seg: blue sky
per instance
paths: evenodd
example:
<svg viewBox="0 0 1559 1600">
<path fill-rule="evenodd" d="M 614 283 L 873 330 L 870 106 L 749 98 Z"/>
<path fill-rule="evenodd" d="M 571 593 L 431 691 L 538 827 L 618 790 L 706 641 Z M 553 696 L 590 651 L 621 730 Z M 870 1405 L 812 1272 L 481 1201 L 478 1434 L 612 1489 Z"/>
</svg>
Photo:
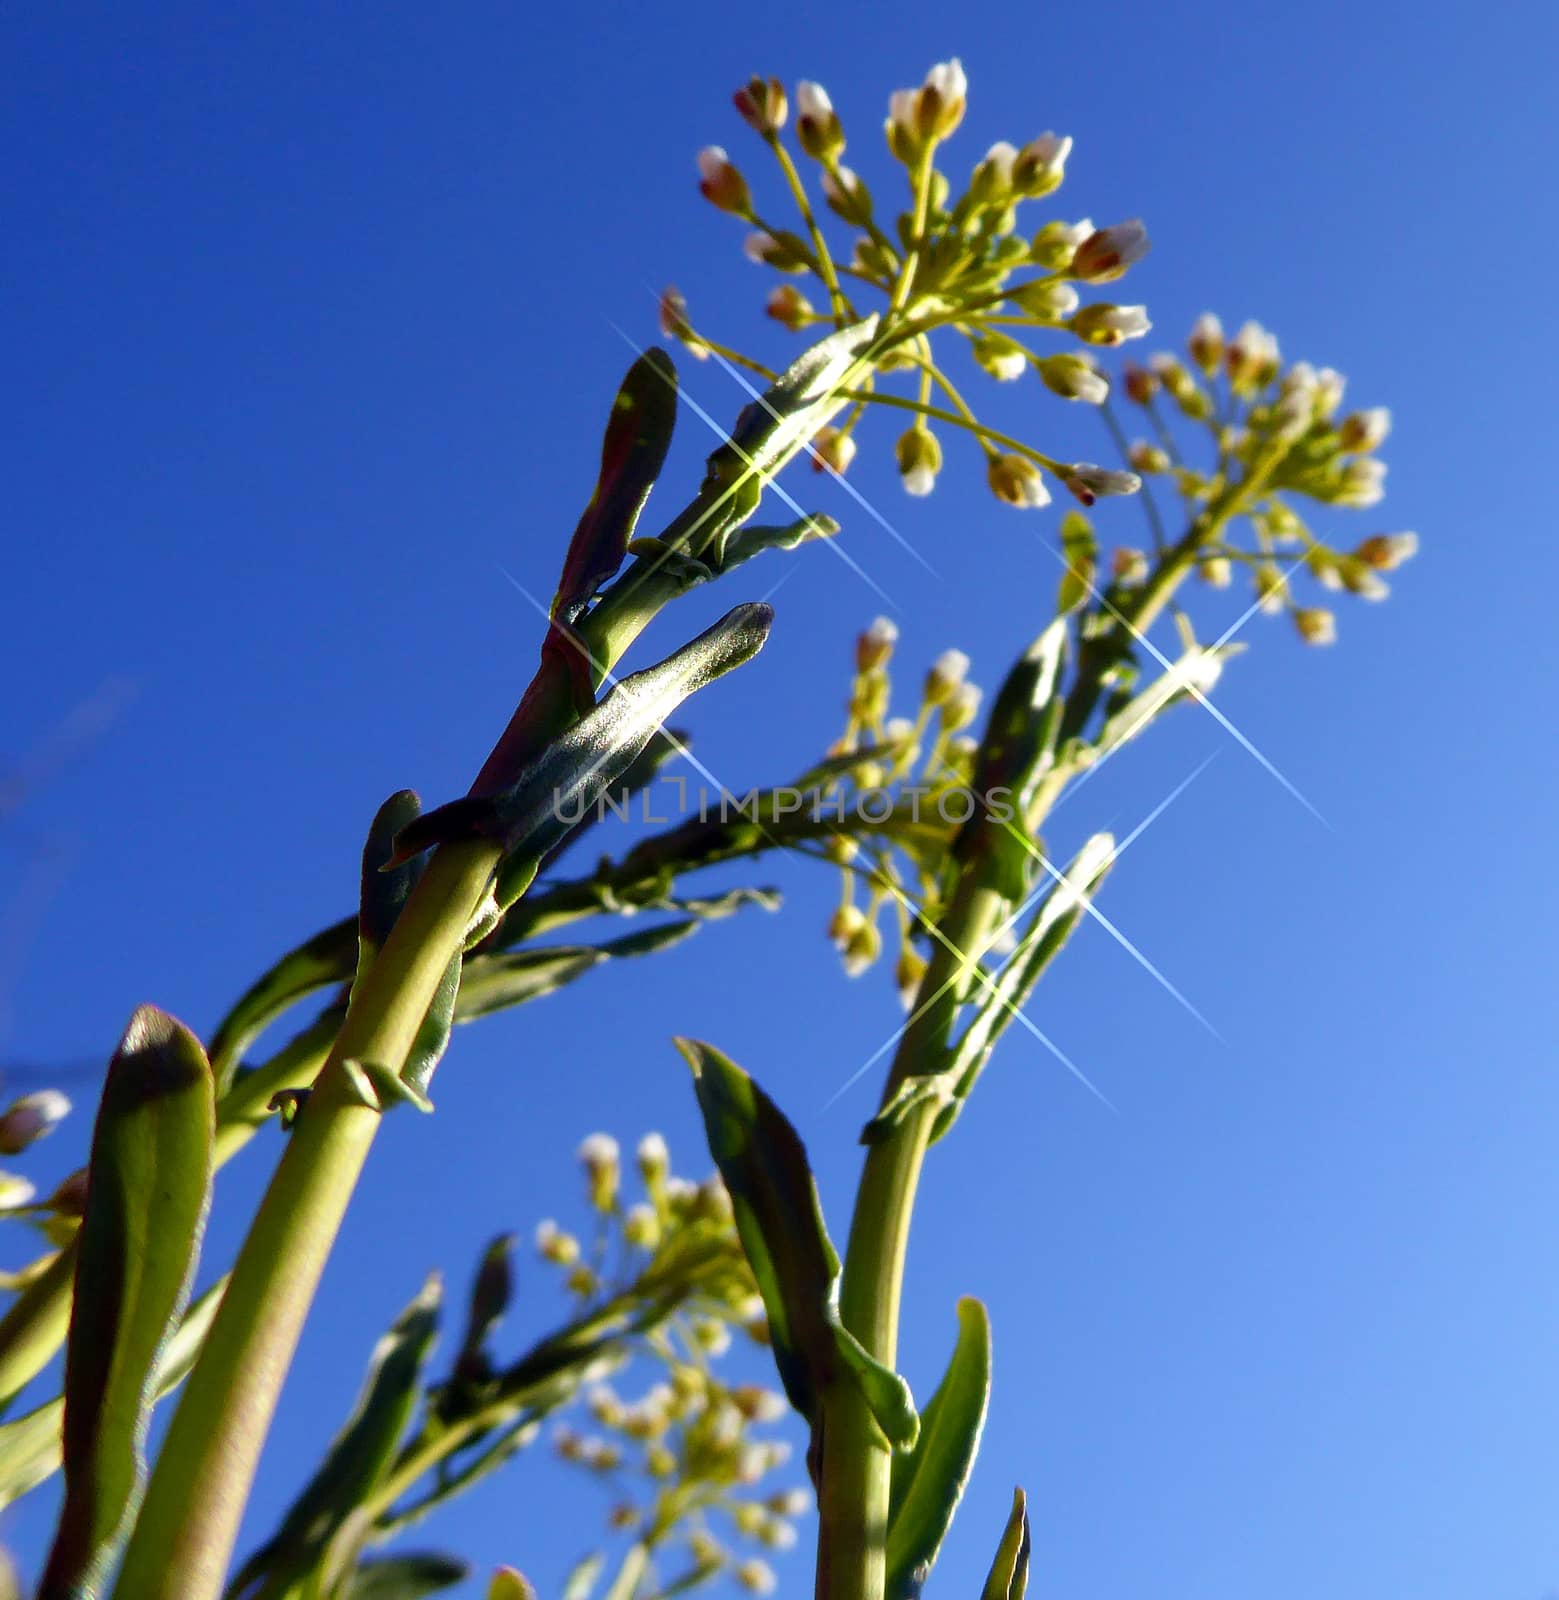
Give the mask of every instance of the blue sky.
<svg viewBox="0 0 1559 1600">
<path fill-rule="evenodd" d="M 908 0 L 895 7 L 413 7 L 35 7 L 7 19 L 0 129 L 8 180 L 0 300 L 12 400 L 0 448 L 9 536 L 3 759 L 24 764 L 85 704 L 113 712 L 1 820 L 3 1060 L 75 1068 L 104 1060 L 133 1004 L 150 998 L 204 1029 L 263 962 L 349 905 L 365 821 L 393 788 L 459 793 L 529 675 L 538 628 L 504 571 L 545 595 L 592 478 L 603 412 L 635 338 L 654 337 L 653 288 L 674 279 L 711 330 L 779 355 L 737 227 L 698 201 L 692 155 L 710 141 L 751 151 L 728 95 L 753 69 L 829 85 L 867 177 L 888 178 L 877 127 L 888 92 L 958 53 L 973 95 L 952 165 L 1052 126 L 1076 137 L 1061 214 L 1146 217 L 1156 248 L 1128 283 L 1172 343 L 1204 307 L 1275 328 L 1287 352 L 1344 369 L 1353 402 L 1394 408 L 1389 499 L 1356 530 L 1416 528 L 1424 546 L 1385 607 L 1342 607 L 1336 648 L 1306 652 L 1281 621 L 1256 625 L 1217 702 L 1327 818 L 1321 825 L 1204 714 L 1179 712 L 1056 819 L 1058 850 L 1105 825 L 1124 833 L 1209 755 L 1217 758 L 1116 869 L 1103 908 L 1217 1026 L 1211 1036 L 1094 926 L 1076 941 L 1035 1002 L 1035 1017 L 1111 1098 L 1112 1114 L 1017 1033 L 926 1177 L 908 1284 L 902 1365 L 922 1395 L 936 1383 L 960 1293 L 985 1297 L 996 1322 L 997 1405 L 934 1591 L 967 1591 L 985 1569 L 1014 1481 L 1033 1496 L 1037 1591 L 1052 1595 L 1541 1597 L 1559 1586 L 1559 1350 L 1553 883 L 1551 412 L 1557 348 L 1543 268 L 1559 243 L 1551 206 L 1553 12 L 1543 7 L 1241 6 L 944 7 Z M 789 902 L 462 1035 L 438 1078 L 439 1116 L 389 1123 L 324 1286 L 264 1467 L 248 1535 L 261 1535 L 346 1408 L 371 1341 L 434 1265 L 461 1281 L 483 1239 L 563 1207 L 582 1134 L 663 1129 L 687 1169 L 702 1169 L 694 1104 L 671 1033 L 707 1036 L 754 1070 L 802 1127 L 842 1236 L 871 1089 L 827 1102 L 899 1017 L 885 971 L 849 985 L 821 937 L 834 884 L 807 863 L 762 865 Z M 943 576 L 932 577 L 833 487 L 804 484 L 899 605 L 906 665 L 961 644 L 989 685 L 1047 614 L 1054 516 L 997 507 L 965 453 L 926 502 L 900 495 L 879 423 L 852 476 Z M 693 713 L 702 759 L 735 785 L 785 777 L 834 737 L 852 635 L 882 604 L 823 550 L 793 558 L 770 649 Z M 548 1502 L 541 1467 L 526 1463 L 426 1530 L 484 1567 L 511 1559 L 551 1592 L 597 1526 L 593 1498 Z M 264 1139 L 224 1176 L 210 1259 L 229 1251 L 276 1148 Z M 690 485 L 708 441 L 685 414 L 663 499 Z M 509 1338 L 543 1328 L 555 1302 L 528 1265 Z M 721 373 L 682 363 L 690 392 L 718 417 L 739 401 Z M 46 1178 L 81 1157 L 86 1110 L 31 1163 Z M 8 1515 L 5 1538 L 35 1554 L 50 1512 L 46 1496 Z M 1098 455 L 1089 420 L 1046 403 L 1040 425 Z M 801 1553 L 782 1563 L 787 1593 L 810 1584 Z M 1231 593 L 1203 613 L 1221 628 L 1244 604 Z M 1101 526 L 1139 538 L 1130 505 Z"/>
</svg>

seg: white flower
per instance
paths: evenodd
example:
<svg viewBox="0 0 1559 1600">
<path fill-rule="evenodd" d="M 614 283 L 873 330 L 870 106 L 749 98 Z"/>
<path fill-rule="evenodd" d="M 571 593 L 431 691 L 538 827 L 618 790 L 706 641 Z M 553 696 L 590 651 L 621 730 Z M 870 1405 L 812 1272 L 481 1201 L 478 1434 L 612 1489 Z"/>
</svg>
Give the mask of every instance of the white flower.
<svg viewBox="0 0 1559 1600">
<path fill-rule="evenodd" d="M 1146 228 L 1140 219 L 1131 219 L 1122 223 L 1095 231 L 1077 246 L 1069 270 L 1074 277 L 1093 283 L 1108 282 L 1120 277 L 1132 265 L 1146 255 L 1150 246 Z"/>
<path fill-rule="evenodd" d="M 1012 180 L 1019 193 L 1037 198 L 1054 191 L 1063 182 L 1065 165 L 1073 147 L 1073 140 L 1048 130 L 1023 147 L 1014 165 Z"/>
<path fill-rule="evenodd" d="M 641 1172 L 648 1174 L 652 1172 L 665 1172 L 669 1166 L 669 1151 L 664 1137 L 659 1132 L 650 1132 L 643 1136 L 637 1145 L 636 1156 Z"/>
<path fill-rule="evenodd" d="M 1204 373 L 1210 376 L 1217 370 L 1222 357 L 1224 345 L 1224 333 L 1221 321 L 1214 313 L 1206 312 L 1197 318 L 1188 340 L 1188 352 Z"/>
<path fill-rule="evenodd" d="M 1064 480 L 1068 489 L 1085 505 L 1091 505 L 1097 497 L 1133 494 L 1141 489 L 1141 480 L 1135 473 L 1106 469 L 1092 463 L 1078 463 L 1067 467 Z"/>
<path fill-rule="evenodd" d="M 1367 452 L 1377 449 L 1389 434 L 1391 426 L 1391 411 L 1384 407 L 1377 407 L 1352 413 L 1342 421 L 1338 431 L 1341 448 L 1348 451 Z"/>
<path fill-rule="evenodd" d="M 966 99 L 968 86 L 966 76 L 959 59 L 955 57 L 951 61 L 934 65 L 926 74 L 925 87 L 936 89 L 945 105 Z"/>
<path fill-rule="evenodd" d="M 578 1147 L 577 1158 L 589 1169 L 614 1165 L 619 1161 L 620 1151 L 617 1140 L 609 1134 L 597 1132 L 587 1137 Z"/>
<path fill-rule="evenodd" d="M 1037 468 L 1024 457 L 1013 454 L 996 454 L 989 458 L 987 472 L 989 485 L 998 498 L 1007 504 L 1024 509 L 1040 508 L 1050 503 L 1050 495 Z"/>
<path fill-rule="evenodd" d="M 1384 480 L 1387 470 L 1386 464 L 1373 457 L 1356 457 L 1348 462 L 1342 472 L 1334 502 L 1338 505 L 1365 508 L 1377 504 L 1384 496 Z"/>
<path fill-rule="evenodd" d="M 810 80 L 803 80 L 797 84 L 796 97 L 798 117 L 807 117 L 821 122 L 833 113 L 834 109 L 831 99 L 824 87 Z"/>
<path fill-rule="evenodd" d="M 1111 346 L 1144 336 L 1152 327 L 1143 306 L 1119 306 L 1099 303 L 1086 306 L 1073 315 L 1068 326 L 1088 343 Z"/>
<path fill-rule="evenodd" d="M 1364 540 L 1355 552 L 1357 557 L 1375 570 L 1390 571 L 1417 554 L 1419 540 L 1415 532 L 1404 532 L 1391 534 L 1378 534 Z"/>
<path fill-rule="evenodd" d="M 51 1131 L 71 1111 L 71 1102 L 64 1094 L 51 1088 L 21 1096 L 0 1118 L 0 1154 L 15 1155 Z"/>
<path fill-rule="evenodd" d="M 1332 612 L 1323 608 L 1297 608 L 1293 613 L 1294 624 L 1304 642 L 1311 645 L 1329 645 L 1335 642 L 1336 636 L 1335 618 Z"/>
</svg>

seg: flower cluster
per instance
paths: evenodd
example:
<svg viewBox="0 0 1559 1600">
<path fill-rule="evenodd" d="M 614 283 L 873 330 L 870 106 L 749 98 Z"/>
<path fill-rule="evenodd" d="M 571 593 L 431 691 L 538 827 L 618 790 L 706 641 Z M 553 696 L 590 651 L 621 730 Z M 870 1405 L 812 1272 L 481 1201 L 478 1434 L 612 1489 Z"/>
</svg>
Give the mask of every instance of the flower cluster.
<svg viewBox="0 0 1559 1600">
<path fill-rule="evenodd" d="M 687 1568 L 666 1580 L 665 1589 L 690 1588 L 726 1571 L 751 1592 L 768 1593 L 776 1576 L 761 1555 L 740 1550 L 742 1540 L 767 1552 L 784 1551 L 797 1540 L 793 1520 L 808 1508 L 812 1497 L 800 1489 L 776 1490 L 764 1482 L 790 1459 L 789 1443 L 760 1433 L 789 1414 L 784 1396 L 754 1383 L 726 1383 L 715 1367 L 731 1348 L 733 1326 L 762 1344 L 768 1337 L 762 1304 L 746 1271 L 645 1333 L 640 1349 L 659 1374 L 636 1398 L 625 1398 L 606 1383 L 596 1383 L 585 1396 L 592 1427 L 556 1426 L 552 1440 L 558 1456 L 608 1483 L 613 1497 L 607 1523 L 654 1555 L 675 1555 Z M 653 1279 L 658 1263 L 674 1257 L 680 1236 L 697 1230 L 733 1231 L 730 1199 L 717 1176 L 696 1184 L 672 1174 L 666 1143 L 655 1133 L 640 1141 L 635 1158 L 644 1197 L 625 1205 L 620 1194 L 622 1166 L 618 1143 L 606 1134 L 594 1134 L 580 1148 L 590 1201 L 602 1224 L 591 1259 L 578 1238 L 547 1221 L 536 1232 L 541 1258 L 564 1269 L 570 1292 L 588 1296 L 598 1293 L 607 1256 L 633 1261 L 643 1280 Z"/>
<path fill-rule="evenodd" d="M 784 227 L 760 210 L 753 186 L 723 147 L 709 146 L 697 157 L 701 192 L 710 203 L 748 224 L 745 255 L 782 276 L 766 297 L 766 314 L 792 331 L 847 326 L 874 310 L 880 318 L 869 361 L 842 421 L 824 428 L 812 442 L 815 466 L 844 473 L 855 454 L 857 425 L 868 406 L 886 405 L 914 416 L 894 448 L 901 479 L 910 495 L 929 494 L 943 465 L 943 450 L 933 423 L 967 433 L 985 454 L 986 482 L 999 501 L 1019 508 L 1048 504 L 1052 480 L 1084 500 L 1137 489 L 1135 474 L 1062 461 L 984 424 L 951 376 L 940 352 L 945 334 L 964 342 L 980 370 L 1002 383 L 1030 374 L 1061 399 L 1098 405 L 1111 388 L 1094 352 L 1143 336 L 1150 326 L 1143 306 L 1083 299 L 1083 293 L 1118 281 L 1148 250 L 1147 232 L 1136 219 L 1104 227 L 1052 217 L 1035 228 L 1021 210 L 1054 195 L 1064 181 L 1073 140 L 1046 130 L 1019 146 L 999 141 L 976 163 L 960 191 L 937 160 L 964 117 L 969 86 L 957 60 L 933 66 L 922 85 L 892 94 L 885 128 L 889 153 L 906 170 L 907 202 L 895 217 L 882 216 L 867 180 L 842 161 L 847 141 L 842 120 L 823 86 L 805 81 L 796 86 L 796 144 L 816 168 L 816 191 L 838 224 L 829 226 L 785 141 L 790 99 L 776 79 L 755 78 L 734 97 L 741 117 L 763 139 L 777 163 L 800 227 Z M 766 367 L 693 328 L 683 296 L 669 288 L 661 301 L 662 330 L 702 358 L 711 354 L 770 376 Z M 882 380 L 896 374 L 909 378 L 912 393 L 892 392 Z M 816 304 L 798 280 L 812 279 Z"/>
<path fill-rule="evenodd" d="M 857 637 L 845 729 L 829 750 L 820 788 L 843 807 L 843 793 L 882 795 L 894 811 L 895 823 L 860 838 L 836 836 L 827 853 L 841 871 L 841 895 L 826 930 L 849 976 L 859 976 L 882 955 L 881 919 L 890 908 L 899 939 L 894 978 L 903 1004 L 910 1005 L 927 964 L 920 948 L 926 922 L 939 900 L 948 843 L 983 800 L 970 789 L 979 746 L 972 732 L 981 710 L 982 690 L 968 678 L 969 657 L 954 648 L 937 657 L 923 679 L 915 717 L 892 716 L 890 666 L 898 634 L 890 619 L 879 617 Z"/>
<path fill-rule="evenodd" d="M 1343 405 L 1346 381 L 1339 372 L 1301 361 L 1285 364 L 1276 338 L 1259 324 L 1249 321 L 1230 337 L 1210 312 L 1198 318 L 1186 342 L 1185 357 L 1165 351 L 1123 372 L 1123 391 L 1147 422 L 1151 435 L 1126 444 L 1127 460 L 1150 484 L 1144 506 L 1156 515 L 1152 480 L 1166 480 L 1190 519 L 1198 575 L 1213 587 L 1227 587 L 1236 567 L 1246 570 L 1261 612 L 1288 615 L 1307 644 L 1330 644 L 1337 634 L 1333 613 L 1324 606 L 1300 602 L 1295 581 L 1306 576 L 1326 590 L 1378 602 L 1390 592 L 1383 576 L 1417 553 L 1416 534 L 1374 532 L 1346 548 L 1323 538 L 1294 506 L 1301 499 L 1328 508 L 1370 509 L 1382 499 L 1387 466 L 1376 454 L 1390 432 L 1391 414 L 1383 406 L 1349 411 Z M 1203 431 L 1210 439 L 1199 460 L 1188 460 L 1169 425 L 1173 414 Z M 1119 562 L 1145 563 L 1137 552 L 1116 552 Z M 1251 530 L 1248 544 L 1236 536 L 1237 523 Z M 1237 499 L 1238 519 L 1224 514 Z"/>
</svg>

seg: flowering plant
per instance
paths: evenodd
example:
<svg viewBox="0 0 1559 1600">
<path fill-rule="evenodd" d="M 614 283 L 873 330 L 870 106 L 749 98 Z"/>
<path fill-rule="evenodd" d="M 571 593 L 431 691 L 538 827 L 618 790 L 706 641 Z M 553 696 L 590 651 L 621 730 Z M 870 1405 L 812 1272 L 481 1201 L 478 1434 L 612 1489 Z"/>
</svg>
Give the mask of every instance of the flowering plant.
<svg viewBox="0 0 1559 1600">
<path fill-rule="evenodd" d="M 358 911 L 295 947 L 256 980 L 205 1042 L 153 1006 L 137 1010 L 109 1067 L 87 1170 L 42 1201 L 17 1177 L 0 1183 L 7 1215 L 44 1239 L 0 1324 L 0 1396 L 16 1398 L 65 1345 L 64 1390 L 0 1427 L 0 1495 L 12 1499 L 63 1469 L 65 1502 L 40 1594 L 145 1597 L 426 1595 L 459 1579 L 458 1562 L 376 1549 L 514 1454 L 578 1397 L 597 1431 L 553 1433 L 562 1460 L 598 1475 L 633 1474 L 609 1519 L 625 1543 L 608 1600 L 677 1594 L 726 1571 L 760 1593 L 775 1580 L 763 1556 L 729 1552 L 723 1539 L 791 1544 L 798 1491 L 758 1486 L 784 1453 L 755 1430 L 778 1420 L 779 1396 L 714 1370 L 735 1326 L 769 1345 L 786 1403 L 804 1420 L 819 1521 L 816 1591 L 830 1600 L 909 1600 L 924 1587 L 974 1461 L 989 1394 L 991 1329 L 978 1299 L 961 1301 L 951 1362 L 923 1405 L 897 1367 L 899 1304 L 918 1177 L 1011 1026 L 1131 841 L 1095 833 L 1068 862 L 1051 860 L 1044 831 L 1056 806 L 1177 704 L 1207 701 L 1243 624 L 1202 638 L 1187 595 L 1248 578 L 1252 613 L 1286 612 L 1305 643 L 1329 643 L 1335 621 L 1302 584 L 1377 600 L 1415 542 L 1407 533 L 1339 539 L 1313 518 L 1380 500 L 1385 410 L 1344 411 L 1338 374 L 1285 360 L 1265 330 L 1199 318 L 1184 351 L 1112 369 L 1107 353 L 1150 332 L 1144 308 L 1083 297 L 1125 276 L 1149 245 L 1142 224 L 1028 218 L 1063 187 L 1072 140 L 1049 133 L 989 149 L 959 189 L 939 163 L 964 114 L 968 83 L 954 61 L 891 97 L 885 135 L 908 197 L 892 218 L 849 166 L 843 119 L 818 84 L 786 90 L 758 77 L 736 93 L 736 110 L 772 156 L 797 225 L 784 226 L 721 147 L 697 158 L 703 196 L 747 225 L 746 255 L 780 275 L 765 310 L 813 342 L 779 373 L 699 327 L 675 290 L 662 296 L 662 327 L 690 353 L 762 379 L 687 503 L 650 537 L 638 525 L 667 455 L 679 397 L 673 362 L 657 349 L 633 363 L 609 413 L 598 482 L 566 550 L 533 681 L 465 797 L 425 813 L 410 791 L 389 798 L 367 831 Z M 508 1242 L 497 1240 L 479 1265 L 454 1363 L 436 1383 L 425 1378 L 441 1294 L 431 1279 L 377 1348 L 357 1406 L 272 1538 L 228 1572 L 264 1435 L 318 1279 L 383 1116 L 401 1106 L 432 1112 L 431 1081 L 455 1028 L 778 901 L 763 885 L 693 893 L 691 873 L 782 849 L 818 857 L 842 876 L 829 933 L 852 975 L 879 959 L 885 917 L 896 934 L 895 982 L 907 1013 L 877 1106 L 842 1260 L 822 1213 L 804 1146 L 777 1102 L 713 1044 L 682 1038 L 718 1177 L 680 1183 L 655 1137 L 638 1147 L 642 1199 L 623 1204 L 619 1147 L 598 1135 L 581 1148 L 596 1243 L 543 1223 L 536 1248 L 563 1273 L 570 1316 L 512 1363 L 496 1357 L 492 1337 L 508 1300 Z M 619 679 L 615 668 L 661 609 L 755 560 L 840 531 L 777 482 L 796 455 L 843 475 L 871 416 L 885 407 L 909 418 L 893 449 L 905 490 L 924 496 L 939 483 L 945 437 L 966 436 L 1000 502 L 1038 511 L 1058 484 L 1077 504 L 1057 520 L 1057 592 L 987 709 L 956 648 L 931 663 L 908 715 L 893 715 L 894 625 L 878 618 L 855 640 L 846 724 L 811 768 L 574 872 L 563 854 L 604 802 L 642 790 L 686 745 L 665 723 L 687 699 L 761 650 L 774 617 L 766 604 L 743 603 L 663 661 Z M 983 373 L 1099 410 L 1119 465 L 1066 460 L 987 422 L 948 369 L 960 341 Z M 229 1274 L 188 1302 L 214 1171 L 275 1120 L 289 1132 L 265 1199 Z M 1029 1523 L 1021 1491 L 998 1542 L 986 1594 L 1018 1597 L 1026 1581 Z M 47 1093 L 24 1098 L 0 1120 L 0 1151 L 19 1155 L 68 1109 Z M 1091 512 L 1108 496 L 1138 496 L 1147 538 L 1103 546 Z M 264 1032 L 321 994 L 324 1007 L 263 1062 L 249 1059 Z M 662 1370 L 637 1400 L 622 1400 L 603 1380 L 635 1355 Z M 182 1383 L 182 1394 L 150 1474 L 144 1446 L 152 1407 Z M 798 515 L 777 527 L 752 521 L 770 490 Z M 583 1600 L 603 1567 L 592 1559 L 567 1584 L 566 1600 Z M 530 1592 L 514 1568 L 493 1576 L 493 1600 Z"/>
</svg>

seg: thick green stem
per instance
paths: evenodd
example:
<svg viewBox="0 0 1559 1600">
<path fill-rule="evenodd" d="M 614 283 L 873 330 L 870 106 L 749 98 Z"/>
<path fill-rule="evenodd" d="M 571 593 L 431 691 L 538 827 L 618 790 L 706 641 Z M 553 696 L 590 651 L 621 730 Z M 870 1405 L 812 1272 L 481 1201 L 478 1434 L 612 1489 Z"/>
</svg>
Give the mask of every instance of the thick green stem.
<svg viewBox="0 0 1559 1600">
<path fill-rule="evenodd" d="M 869 1148 L 858 1190 L 841 1285 L 841 1314 L 846 1327 L 884 1364 L 895 1365 L 903 1277 L 916 1190 L 936 1111 L 930 1106 L 908 1114 L 887 1138 Z M 828 1398 L 819 1496 L 821 1520 L 816 1590 L 818 1600 L 883 1600 L 891 1452 L 853 1386 L 842 1385 Z M 926 998 L 905 1028 L 883 1093 L 884 1105 L 904 1079 L 933 1071 L 941 1064 L 954 1015 L 999 920 L 1004 902 L 966 877 L 940 927 L 940 939 L 918 993 Z"/>
<path fill-rule="evenodd" d="M 226 1296 L 168 1431 L 115 1592 L 123 1600 L 218 1600 L 261 1448 L 312 1297 L 378 1125 L 380 1110 L 363 1103 L 343 1062 L 364 1061 L 400 1069 L 442 976 L 497 865 L 498 847 L 482 842 L 446 846 L 436 854 L 360 988 L 240 1253 Z"/>
</svg>

